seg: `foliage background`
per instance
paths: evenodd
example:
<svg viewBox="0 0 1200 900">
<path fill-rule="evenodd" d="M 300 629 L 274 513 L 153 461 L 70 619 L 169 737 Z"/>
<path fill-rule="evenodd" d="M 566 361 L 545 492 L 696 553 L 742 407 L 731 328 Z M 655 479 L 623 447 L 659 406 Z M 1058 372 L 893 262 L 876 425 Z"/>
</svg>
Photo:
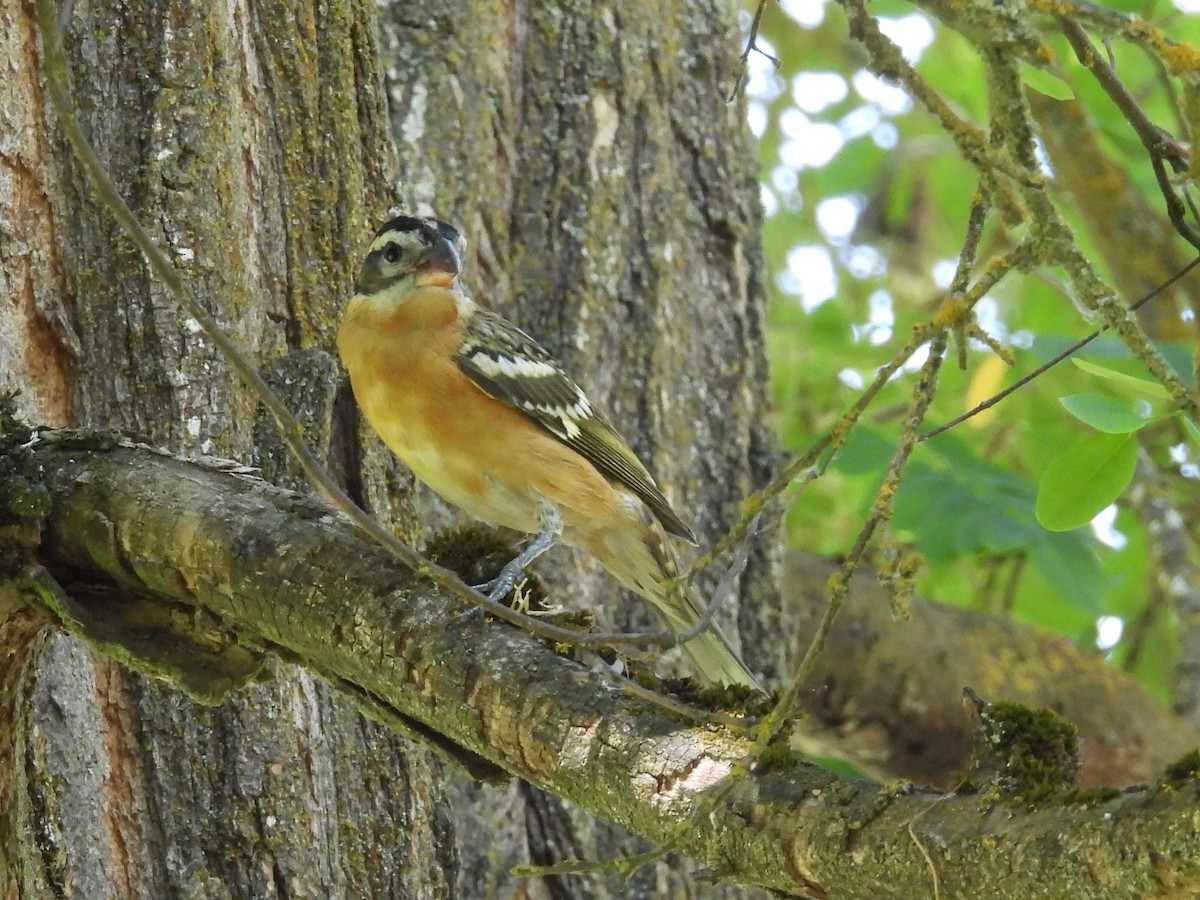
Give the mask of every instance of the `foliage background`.
<svg viewBox="0 0 1200 900">
<path fill-rule="evenodd" d="M 898 88 L 868 71 L 862 46 L 849 38 L 844 7 L 819 0 L 787 0 L 765 5 L 757 51 L 749 55 L 750 123 L 760 138 L 767 260 L 771 275 L 771 356 L 783 443 L 801 452 L 829 428 L 944 297 L 965 236 L 971 200 L 979 178 L 936 119 Z M 1132 509 L 1129 489 L 1089 527 L 1051 533 L 1034 516 L 1039 480 L 1053 459 L 1096 433 L 1064 408 L 1059 398 L 1083 392 L 1100 393 L 1143 415 L 1151 410 L 1148 400 L 1066 362 L 988 411 L 917 448 L 897 495 L 890 536 L 915 548 L 925 560 L 920 592 L 962 606 L 1001 611 L 1099 649 L 1169 701 L 1181 636 L 1154 572 L 1145 516 Z M 1010 369 L 980 341 L 970 341 L 965 371 L 949 363 L 925 427 L 951 419 L 1029 371 L 1099 324 L 1082 315 L 1059 272 L 1042 268 L 1005 278 L 976 309 L 979 325 L 1014 352 L 1017 364 Z M 790 540 L 798 547 L 835 555 L 849 549 L 882 478 L 921 359 L 918 354 L 876 400 L 827 474 L 807 487 L 787 513 Z M 1042 31 L 1058 62 L 1044 71 L 1022 63 L 1026 89 L 1044 127 L 1068 106 L 1085 109 L 1091 138 L 1141 201 L 1137 214 L 1187 261 L 1188 246 L 1166 228 L 1153 168 L 1129 123 L 1078 61 L 1061 33 Z M 987 128 L 989 112 L 983 61 L 965 37 L 907 3 L 884 0 L 868 8 L 917 69 L 963 118 Z M 1130 304 L 1130 285 L 1146 290 L 1171 272 L 1153 272 L 1145 244 L 1113 241 L 1117 226 L 1090 210 L 1119 199 L 1119 191 L 1098 183 L 1094 196 L 1070 194 L 1077 181 L 1053 190 L 1089 258 Z M 1185 98 L 1159 61 L 1119 38 L 1107 44 L 1115 69 L 1151 119 L 1170 133 L 1186 136 Z M 1176 418 L 1139 430 L 1144 466 L 1154 465 L 1173 504 L 1187 522 L 1195 522 L 1198 446 Z M 1175 291 L 1151 303 L 1141 321 L 1179 374 L 1189 379 L 1200 281 L 1193 271 Z M 1180 1 L 1110 3 L 1112 10 L 1138 14 L 1176 40 L 1198 42 L 1200 22 Z M 1083 351 L 1082 358 L 1142 377 L 1147 373 L 1117 339 L 1105 335 Z M 992 218 L 980 246 L 980 261 L 1012 247 L 1020 236 Z M 1071 164 L 1038 147 L 1046 174 Z M 748 29 L 756 4 L 748 4 L 743 23 Z M 1142 467 L 1133 491 L 1151 469 Z"/>
</svg>

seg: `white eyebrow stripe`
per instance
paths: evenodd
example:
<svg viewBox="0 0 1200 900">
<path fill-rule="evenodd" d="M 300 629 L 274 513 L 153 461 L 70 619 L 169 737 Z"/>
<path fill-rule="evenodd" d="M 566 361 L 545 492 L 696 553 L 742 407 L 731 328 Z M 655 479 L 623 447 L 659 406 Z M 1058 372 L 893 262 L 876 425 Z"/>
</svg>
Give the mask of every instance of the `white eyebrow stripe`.
<svg viewBox="0 0 1200 900">
<path fill-rule="evenodd" d="M 378 236 L 372 243 L 368 252 L 374 252 L 392 243 L 402 246 L 409 246 L 422 243 L 420 235 L 414 231 L 405 231 L 389 230 Z"/>
</svg>

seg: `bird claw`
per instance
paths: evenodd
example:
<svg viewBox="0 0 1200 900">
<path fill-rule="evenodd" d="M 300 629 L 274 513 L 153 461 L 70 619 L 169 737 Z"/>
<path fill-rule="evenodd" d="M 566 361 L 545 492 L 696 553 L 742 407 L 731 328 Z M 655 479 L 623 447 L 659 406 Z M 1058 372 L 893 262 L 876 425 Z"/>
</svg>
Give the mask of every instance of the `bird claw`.
<svg viewBox="0 0 1200 900">
<path fill-rule="evenodd" d="M 525 568 L 558 541 L 557 531 L 545 531 L 537 534 L 525 549 L 517 556 L 504 566 L 496 578 L 473 588 L 482 593 L 492 602 L 500 602 L 513 588 L 524 574 Z M 460 615 L 459 618 L 473 618 L 482 610 L 476 609 Z"/>
<path fill-rule="evenodd" d="M 474 590 L 486 596 L 490 602 L 500 602 L 512 589 L 515 578 L 507 578 L 503 570 L 500 575 L 486 582 L 471 586 Z M 458 621 L 468 621 L 480 618 L 484 613 L 484 609 L 480 607 L 475 607 L 453 617 Z"/>
</svg>

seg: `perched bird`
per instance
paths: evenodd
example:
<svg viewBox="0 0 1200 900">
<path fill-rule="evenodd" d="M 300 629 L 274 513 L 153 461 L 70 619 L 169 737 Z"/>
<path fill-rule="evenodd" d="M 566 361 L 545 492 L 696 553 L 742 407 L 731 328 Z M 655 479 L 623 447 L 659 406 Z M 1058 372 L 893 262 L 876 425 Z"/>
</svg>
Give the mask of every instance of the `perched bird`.
<svg viewBox="0 0 1200 900">
<path fill-rule="evenodd" d="M 559 539 L 594 556 L 620 583 L 648 600 L 675 633 L 686 631 L 702 617 L 703 608 L 690 588 L 667 584 L 679 569 L 666 532 L 696 543 L 693 533 L 672 509 L 641 461 L 546 350 L 513 324 L 472 302 L 457 282 L 465 243 L 458 229 L 437 219 L 399 216 L 387 221 L 374 236 L 337 336 L 337 346 L 363 414 L 388 447 L 426 484 L 443 498 L 486 522 L 537 535 L 488 588 L 494 600 L 506 594 L 525 566 Z M 682 646 L 704 678 L 717 682 L 759 685 L 714 624 Z"/>
</svg>

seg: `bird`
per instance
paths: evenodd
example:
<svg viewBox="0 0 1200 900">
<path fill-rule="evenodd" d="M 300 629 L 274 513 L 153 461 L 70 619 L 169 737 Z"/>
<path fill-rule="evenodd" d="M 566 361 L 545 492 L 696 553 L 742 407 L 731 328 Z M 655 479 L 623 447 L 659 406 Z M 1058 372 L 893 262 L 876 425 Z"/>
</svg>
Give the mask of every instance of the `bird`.
<svg viewBox="0 0 1200 900">
<path fill-rule="evenodd" d="M 696 544 L 692 530 L 675 512 L 642 462 L 549 352 L 515 324 L 470 299 L 460 279 L 466 240 L 458 228 L 437 218 L 389 213 L 390 217 L 374 234 L 340 324 L 335 341 L 364 419 L 417 478 L 445 500 L 487 523 L 535 535 L 525 549 L 482 589 L 493 599 L 503 598 L 533 559 L 560 541 L 593 556 L 619 583 L 647 600 L 675 635 L 694 627 L 706 611 L 691 587 L 674 582 L 679 567 L 668 534 Z M 763 688 L 713 622 L 681 646 L 700 675 L 712 682 Z"/>
</svg>

